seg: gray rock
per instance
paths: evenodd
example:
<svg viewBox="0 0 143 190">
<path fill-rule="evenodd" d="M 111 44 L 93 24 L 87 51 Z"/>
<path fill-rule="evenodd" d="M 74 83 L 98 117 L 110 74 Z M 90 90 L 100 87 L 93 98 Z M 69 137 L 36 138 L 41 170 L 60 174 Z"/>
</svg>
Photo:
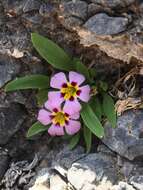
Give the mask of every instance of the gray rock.
<svg viewBox="0 0 143 190">
<path fill-rule="evenodd" d="M 93 154 L 90 154 L 83 158 L 79 160 L 72 164 L 72 167 L 69 169 L 67 174 L 68 180 L 77 190 L 80 190 L 89 184 L 95 184 L 104 182 L 115 184 L 118 180 L 117 167 L 116 169 L 114 161 L 115 162 L 114 158 L 113 158 L 106 156 L 101 155 L 103 154 L 97 153 Z"/>
<path fill-rule="evenodd" d="M 18 15 L 22 14 L 23 10 L 23 5 L 24 7 L 25 0 L 5 0 L 7 1 L 2 1 L 3 7 L 4 5 L 5 12 L 13 13 L 14 14 Z"/>
<path fill-rule="evenodd" d="M 66 183 L 59 175 L 55 174 L 56 175 L 52 175 L 50 178 L 50 190 L 66 190 L 67 188 L 67 184 Z"/>
<path fill-rule="evenodd" d="M 40 0 L 27 0 L 23 8 L 23 12 L 26 13 L 32 11 L 39 10 L 40 8 L 41 3 Z"/>
<path fill-rule="evenodd" d="M 80 19 L 75 17 L 70 16 L 72 17 L 69 17 L 63 20 L 65 21 L 61 23 L 65 26 L 66 29 L 72 30 L 70 29 L 74 30 L 77 26 L 81 26 L 83 23 L 84 22 Z"/>
<path fill-rule="evenodd" d="M 17 64 L 15 60 L 14 62 L 14 59 L 10 58 L 6 57 L 8 56 L 0 55 L 0 88 L 6 83 L 14 77 L 18 73 L 20 69 L 20 65 Z"/>
<path fill-rule="evenodd" d="M 32 24 L 34 28 L 34 24 L 36 28 L 37 26 L 38 28 L 38 25 L 42 24 L 42 21 L 43 19 L 41 15 L 37 13 L 38 14 L 31 15 L 27 14 L 23 14 L 23 16 L 22 16 L 25 21 L 26 22 Z"/>
<path fill-rule="evenodd" d="M 137 190 L 142 190 L 143 188 L 143 175 L 139 175 L 131 177 L 129 181 L 132 186 Z"/>
<path fill-rule="evenodd" d="M 10 103 L 16 103 L 24 105 L 26 108 L 27 104 L 27 100 L 25 96 L 24 98 L 24 94 L 23 96 L 22 91 L 16 91 L 12 92 L 8 94 L 6 94 L 6 97 L 5 95 L 3 99 L 1 96 L 0 100 L 0 104 L 1 104 L 5 106 L 9 106 Z"/>
<path fill-rule="evenodd" d="M 91 184 L 95 182 L 96 176 L 95 170 L 94 172 L 90 167 L 90 169 L 87 167 L 77 163 L 74 163 L 68 172 L 68 181 L 76 188 L 74 189 L 80 190 L 85 186 L 87 186 L 87 184 Z"/>
<path fill-rule="evenodd" d="M 37 178 L 34 184 L 34 185 L 27 189 L 32 190 L 51 190 L 49 188 L 48 181 L 47 183 L 48 179 L 46 173 L 45 175 Z"/>
<path fill-rule="evenodd" d="M 121 166 L 120 170 L 120 174 L 121 172 L 122 174 L 127 180 L 129 178 L 135 167 L 133 163 L 129 162 L 125 159 L 123 159 L 122 162 L 122 164 L 116 163 Z"/>
<path fill-rule="evenodd" d="M 44 3 L 46 4 L 42 4 L 40 7 L 39 11 L 40 15 L 42 15 L 44 17 L 51 17 L 52 14 L 53 16 L 56 12 L 55 8 L 52 4 L 48 3 Z"/>
<path fill-rule="evenodd" d="M 29 185 L 28 183 L 28 187 L 31 187 L 27 189 L 32 190 L 36 190 L 41 187 L 42 190 L 42 187 L 46 189 L 47 188 L 49 188 L 49 181 L 51 174 L 50 170 L 48 169 L 50 168 L 43 168 L 41 169 L 39 168 L 34 177 L 31 179 Z"/>
<path fill-rule="evenodd" d="M 3 188 L 8 190 L 12 189 L 17 190 L 20 188 L 18 187 L 24 186 L 24 185 L 29 183 L 30 179 L 34 176 L 35 173 L 32 170 L 37 164 L 38 161 L 36 155 L 31 163 L 30 164 L 27 160 L 19 161 L 15 163 L 11 163 L 10 167 L 6 172 L 1 183 L 5 188 Z M 22 189 L 30 189 L 25 187 Z"/>
<path fill-rule="evenodd" d="M 73 1 L 66 2 L 61 5 L 61 9 L 65 18 L 66 17 L 72 16 L 77 17 L 81 19 L 85 20 L 87 16 L 87 10 L 88 6 L 87 8 L 87 3 L 83 1 L 78 0 L 78 1 L 73 2 Z"/>
<path fill-rule="evenodd" d="M 65 144 L 56 141 L 54 146 L 53 150 L 49 151 L 49 149 L 47 149 L 47 146 L 42 146 L 42 147 L 38 153 L 38 154 L 42 160 L 41 161 L 40 163 L 37 171 L 42 170 L 40 169 L 45 168 L 47 167 L 53 170 L 55 170 L 59 173 L 65 177 L 66 177 L 67 171 L 75 161 L 79 159 L 84 157 L 85 156 L 83 148 L 79 146 L 73 150 L 70 150 L 67 144 L 63 143 Z"/>
<path fill-rule="evenodd" d="M 53 164 L 52 163 L 53 167 L 59 165 L 64 168 L 67 169 L 69 169 L 75 161 L 85 156 L 84 151 L 84 149 L 83 148 L 79 146 L 76 148 L 72 150 L 71 151 L 67 145 L 65 145 L 62 150 L 58 153 L 54 159 Z"/>
<path fill-rule="evenodd" d="M 126 112 L 121 116 L 119 117 L 117 122 L 117 126 L 114 130 L 109 123 L 105 124 L 105 136 L 102 140 L 102 142 L 112 150 L 116 152 L 120 155 L 130 160 L 139 159 L 143 158 L 143 112 L 142 110 L 138 110 L 134 111 L 131 110 Z"/>
<path fill-rule="evenodd" d="M 35 179 L 41 177 L 41 176 L 45 176 L 46 174 L 46 177 L 44 178 L 49 179 L 51 174 L 49 168 L 41 168 L 43 169 L 39 170 L 38 171 L 36 174 L 36 175 Z"/>
<path fill-rule="evenodd" d="M 103 11 L 103 7 L 100 5 L 92 3 L 91 2 L 88 6 L 88 16 L 92 16 L 102 11 Z"/>
<path fill-rule="evenodd" d="M 9 161 L 9 159 L 7 151 L 2 149 L 1 147 L 0 150 L 0 181 L 4 175 L 4 174 L 6 171 L 8 167 Z"/>
<path fill-rule="evenodd" d="M 122 157 L 118 155 L 114 152 L 109 149 L 109 148 L 102 144 L 98 146 L 97 151 L 104 156 L 110 156 L 112 160 L 114 157 L 116 160 L 116 164 L 120 169 L 120 174 L 126 178 L 126 179 L 130 176 L 132 171 L 134 170 L 135 166 L 133 163 Z"/>
<path fill-rule="evenodd" d="M 123 181 L 119 182 L 119 184 L 112 187 L 111 190 L 135 190 L 132 186 L 125 182 L 121 182 Z M 141 190 L 141 189 L 140 188 L 140 190 Z"/>
<path fill-rule="evenodd" d="M 6 144 L 9 140 L 20 128 L 23 122 L 25 117 L 25 113 L 24 111 L 19 104 L 10 104 L 9 107 L 0 107 L 0 122 L 1 120 L 0 125 L 0 144 L 2 145 Z"/>
<path fill-rule="evenodd" d="M 90 184 L 91 183 L 87 184 L 89 183 L 85 184 L 85 186 L 81 189 L 84 190 L 97 190 L 97 189 L 96 185 Z"/>
<path fill-rule="evenodd" d="M 33 180 L 32 178 L 32 183 L 31 185 L 29 184 L 31 188 L 28 190 L 50 190 L 48 189 L 53 190 L 67 190 L 67 185 L 65 181 L 57 174 L 53 171 L 48 168 L 43 168 L 42 170 L 38 171 L 38 172 L 34 178 Z"/>
<path fill-rule="evenodd" d="M 88 7 L 86 2 L 82 1 L 78 0 L 80 1 L 71 1 L 62 3 L 60 7 L 60 12 L 59 17 L 60 21 L 64 26 L 65 28 L 69 30 L 74 29 L 74 28 L 83 24 L 87 17 L 87 13 Z"/>
<path fill-rule="evenodd" d="M 47 157 L 43 156 L 44 165 L 42 164 L 44 168 L 41 171 L 41 166 L 36 168 L 37 174 L 32 183 L 33 184 L 28 187 L 32 187 L 31 190 L 45 189 L 48 188 L 52 190 L 76 189 L 77 190 L 135 190 L 134 186 L 129 180 L 131 176 L 135 176 L 137 173 L 137 176 L 141 176 L 143 172 L 143 169 L 134 163 L 130 162 L 123 158 L 122 164 L 118 165 L 117 155 L 110 150 L 104 145 L 100 145 L 98 149 L 98 153 L 83 154 L 83 149 L 77 145 L 77 148 L 72 151 L 69 150 L 67 144 L 62 144 L 64 145 L 59 145 L 59 151 L 55 150 L 51 152 L 46 153 Z M 131 171 L 129 175 L 124 175 L 124 172 L 120 170 L 126 170 L 127 166 Z M 141 184 L 142 178 L 135 183 Z M 48 165 L 49 160 L 52 160 L 52 164 Z M 69 184 L 70 184 L 72 188 L 69 188 Z M 127 182 L 122 182 L 126 180 Z M 133 184 L 133 179 L 132 182 Z"/>
<path fill-rule="evenodd" d="M 108 35 L 117 34 L 126 30 L 128 22 L 128 19 L 124 17 L 111 17 L 104 13 L 100 13 L 98 14 L 97 14 L 89 19 L 84 25 L 84 27 L 88 29 L 89 31 L 94 32 L 98 35 Z"/>
<path fill-rule="evenodd" d="M 0 26 L 2 29 L 2 26 L 5 22 L 6 21 L 4 13 L 4 9 L 2 5 L 2 2 L 0 2 Z"/>
<path fill-rule="evenodd" d="M 103 154 L 108 155 L 112 155 L 114 158 L 116 155 L 116 154 L 106 146 L 104 144 L 101 144 L 97 147 L 97 151 Z"/>
<path fill-rule="evenodd" d="M 4 31 L 4 27 L 2 32 L 0 32 L 0 54 L 5 55 L 7 55 L 16 58 L 14 61 L 15 63 L 17 58 L 22 58 L 26 52 L 30 51 L 31 44 L 29 42 L 28 35 L 25 29 L 26 28 L 21 27 L 18 31 L 18 27 L 19 23 L 8 22 L 6 27 L 9 29 L 5 30 Z M 10 61 L 9 59 L 9 62 L 12 62 L 12 57 Z M 8 34 L 10 33 L 11 35 Z M 17 31 L 16 29 L 17 27 Z"/>
<path fill-rule="evenodd" d="M 93 3 L 102 5 L 103 6 L 112 8 L 116 8 L 119 7 L 117 8 L 126 7 L 135 2 L 135 0 L 123 0 L 125 1 L 121 0 L 101 0 L 103 1 L 99 0 L 91 0 Z"/>
<path fill-rule="evenodd" d="M 142 12 L 143 10 L 143 1 L 142 3 L 141 1 L 140 5 L 139 9 L 140 7 L 140 12 Z"/>
</svg>

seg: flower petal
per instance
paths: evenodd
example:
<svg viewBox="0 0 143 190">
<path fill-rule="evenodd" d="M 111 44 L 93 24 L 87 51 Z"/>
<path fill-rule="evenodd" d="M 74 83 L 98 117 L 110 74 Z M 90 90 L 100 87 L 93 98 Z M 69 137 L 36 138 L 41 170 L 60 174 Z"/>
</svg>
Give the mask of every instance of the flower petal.
<svg viewBox="0 0 143 190">
<path fill-rule="evenodd" d="M 90 89 L 89 85 L 85 85 L 85 86 L 80 87 L 81 92 L 79 96 L 78 96 L 82 101 L 87 102 L 89 101 L 90 97 Z"/>
<path fill-rule="evenodd" d="M 71 115 L 70 114 L 70 118 L 75 120 L 79 119 L 80 115 L 80 114 L 81 113 L 77 112 L 75 113 Z"/>
<path fill-rule="evenodd" d="M 67 100 L 65 103 L 63 108 L 64 112 L 69 113 L 67 114 L 72 115 L 80 111 L 81 110 L 81 106 L 77 99 L 72 100 L 74 101 Z"/>
<path fill-rule="evenodd" d="M 61 89 L 62 85 L 65 83 L 67 83 L 67 80 L 65 74 L 62 72 L 60 72 L 56 74 L 51 78 L 50 85 L 50 86 L 54 88 Z"/>
<path fill-rule="evenodd" d="M 37 118 L 39 122 L 40 122 L 44 125 L 47 125 L 51 123 L 51 118 L 50 117 L 51 113 L 43 109 L 41 109 L 38 114 L 38 118 Z"/>
<path fill-rule="evenodd" d="M 63 127 L 58 126 L 54 125 L 53 125 L 48 129 L 48 133 L 52 136 L 63 136 L 64 135 L 64 131 Z"/>
<path fill-rule="evenodd" d="M 59 108 L 61 104 L 64 100 L 64 98 L 62 97 L 60 92 L 58 91 L 52 91 L 48 93 L 48 95 L 49 101 L 52 107 L 54 107 Z"/>
<path fill-rule="evenodd" d="M 83 75 L 76 72 L 71 71 L 70 73 L 69 71 L 69 78 L 70 84 L 72 82 L 76 82 L 79 86 L 81 84 L 85 81 L 85 77 Z"/>
<path fill-rule="evenodd" d="M 47 100 L 44 105 L 46 109 L 50 110 L 52 112 L 55 107 L 51 104 L 51 101 Z"/>
<path fill-rule="evenodd" d="M 78 121 L 70 120 L 68 125 L 65 126 L 66 132 L 70 135 L 72 135 L 76 133 L 80 130 L 81 126 L 80 122 Z"/>
</svg>

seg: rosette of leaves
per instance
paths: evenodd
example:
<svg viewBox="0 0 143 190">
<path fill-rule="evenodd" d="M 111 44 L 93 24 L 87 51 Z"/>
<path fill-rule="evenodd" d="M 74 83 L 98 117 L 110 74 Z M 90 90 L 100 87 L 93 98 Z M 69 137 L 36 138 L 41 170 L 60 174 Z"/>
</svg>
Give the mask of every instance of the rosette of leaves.
<svg viewBox="0 0 143 190">
<path fill-rule="evenodd" d="M 82 134 L 84 138 L 87 152 L 89 152 L 91 147 L 93 134 L 100 138 L 104 137 L 104 129 L 102 125 L 102 119 L 105 118 L 111 123 L 112 127 L 116 127 L 116 113 L 114 107 L 114 102 L 111 96 L 107 92 L 108 89 L 107 84 L 101 81 L 98 84 L 98 89 L 97 88 L 97 83 L 94 79 L 96 73 L 94 69 L 88 69 L 79 59 L 70 57 L 65 51 L 52 41 L 36 33 L 32 33 L 31 37 L 33 45 L 43 59 L 44 59 L 56 69 L 61 70 L 66 72 L 69 71 L 76 71 L 82 74 L 86 77 L 87 82 L 91 85 L 92 91 L 93 91 L 91 99 L 88 103 L 84 103 L 82 107 L 81 114 L 81 121 L 83 125 L 83 130 L 75 135 L 70 137 L 70 143 L 69 145 L 71 149 L 75 147 L 78 143 Z M 40 106 L 47 100 L 47 96 L 49 89 L 49 77 L 44 75 L 36 74 L 18 78 L 8 83 L 5 87 L 5 91 L 8 92 L 18 90 L 37 89 L 37 101 Z M 28 131 L 27 136 L 29 138 L 33 137 L 32 136 L 47 130 L 47 128 L 40 123 L 36 121 L 31 127 Z"/>
</svg>

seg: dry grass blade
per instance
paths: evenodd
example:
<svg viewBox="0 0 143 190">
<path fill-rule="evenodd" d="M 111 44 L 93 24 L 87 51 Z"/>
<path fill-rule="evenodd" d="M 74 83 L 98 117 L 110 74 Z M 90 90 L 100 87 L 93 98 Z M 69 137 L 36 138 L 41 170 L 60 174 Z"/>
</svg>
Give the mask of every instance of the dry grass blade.
<svg viewBox="0 0 143 190">
<path fill-rule="evenodd" d="M 129 98 L 131 97 L 128 98 L 124 100 L 118 100 L 116 103 L 115 107 L 118 115 L 120 115 L 125 111 L 130 109 L 134 109 L 141 108 L 139 107 L 143 104 L 143 100 L 140 98 Z"/>
</svg>

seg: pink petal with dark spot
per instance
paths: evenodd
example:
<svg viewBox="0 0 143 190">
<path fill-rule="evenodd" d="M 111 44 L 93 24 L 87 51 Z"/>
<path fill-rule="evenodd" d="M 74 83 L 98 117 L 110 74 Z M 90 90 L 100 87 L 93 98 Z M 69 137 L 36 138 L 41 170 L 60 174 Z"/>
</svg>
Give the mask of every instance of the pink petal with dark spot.
<svg viewBox="0 0 143 190">
<path fill-rule="evenodd" d="M 46 109 L 51 111 L 52 112 L 55 107 L 53 107 L 55 106 L 51 104 L 51 101 L 47 100 L 44 105 Z"/>
<path fill-rule="evenodd" d="M 61 89 L 63 84 L 67 83 L 67 80 L 65 74 L 62 72 L 60 72 L 56 74 L 51 78 L 50 85 L 50 86 L 54 88 Z"/>
<path fill-rule="evenodd" d="M 60 107 L 60 106 L 64 100 L 64 98 L 62 97 L 60 92 L 58 91 L 52 91 L 48 93 L 48 95 L 49 101 L 53 108 L 54 107 L 58 107 L 56 108 Z"/>
<path fill-rule="evenodd" d="M 79 131 L 81 127 L 81 125 L 79 121 L 70 120 L 68 125 L 65 126 L 66 131 L 69 135 L 73 135 Z"/>
<path fill-rule="evenodd" d="M 83 83 L 85 81 L 85 77 L 83 75 L 73 71 L 70 71 L 69 74 L 69 79 L 70 83 L 75 82 L 79 85 Z"/>
<path fill-rule="evenodd" d="M 37 118 L 39 122 L 43 124 L 43 125 L 47 125 L 51 123 L 51 116 L 50 118 L 51 113 L 43 109 L 41 109 L 38 114 L 38 118 Z"/>
<path fill-rule="evenodd" d="M 82 101 L 87 102 L 89 101 L 90 97 L 90 89 L 89 85 L 85 85 L 85 86 L 80 87 L 81 92 L 79 96 L 78 96 Z"/>
<path fill-rule="evenodd" d="M 70 118 L 75 120 L 79 119 L 80 115 L 80 114 L 81 113 L 77 112 L 75 113 L 71 115 L 70 114 Z"/>
<path fill-rule="evenodd" d="M 64 112 L 69 113 L 67 114 L 72 115 L 80 111 L 81 110 L 81 106 L 77 99 L 72 100 L 74 101 L 67 100 L 65 103 L 63 108 Z"/>
<path fill-rule="evenodd" d="M 63 136 L 64 135 L 64 131 L 63 127 L 58 126 L 54 125 L 53 125 L 48 129 L 48 133 L 52 136 Z"/>
</svg>

